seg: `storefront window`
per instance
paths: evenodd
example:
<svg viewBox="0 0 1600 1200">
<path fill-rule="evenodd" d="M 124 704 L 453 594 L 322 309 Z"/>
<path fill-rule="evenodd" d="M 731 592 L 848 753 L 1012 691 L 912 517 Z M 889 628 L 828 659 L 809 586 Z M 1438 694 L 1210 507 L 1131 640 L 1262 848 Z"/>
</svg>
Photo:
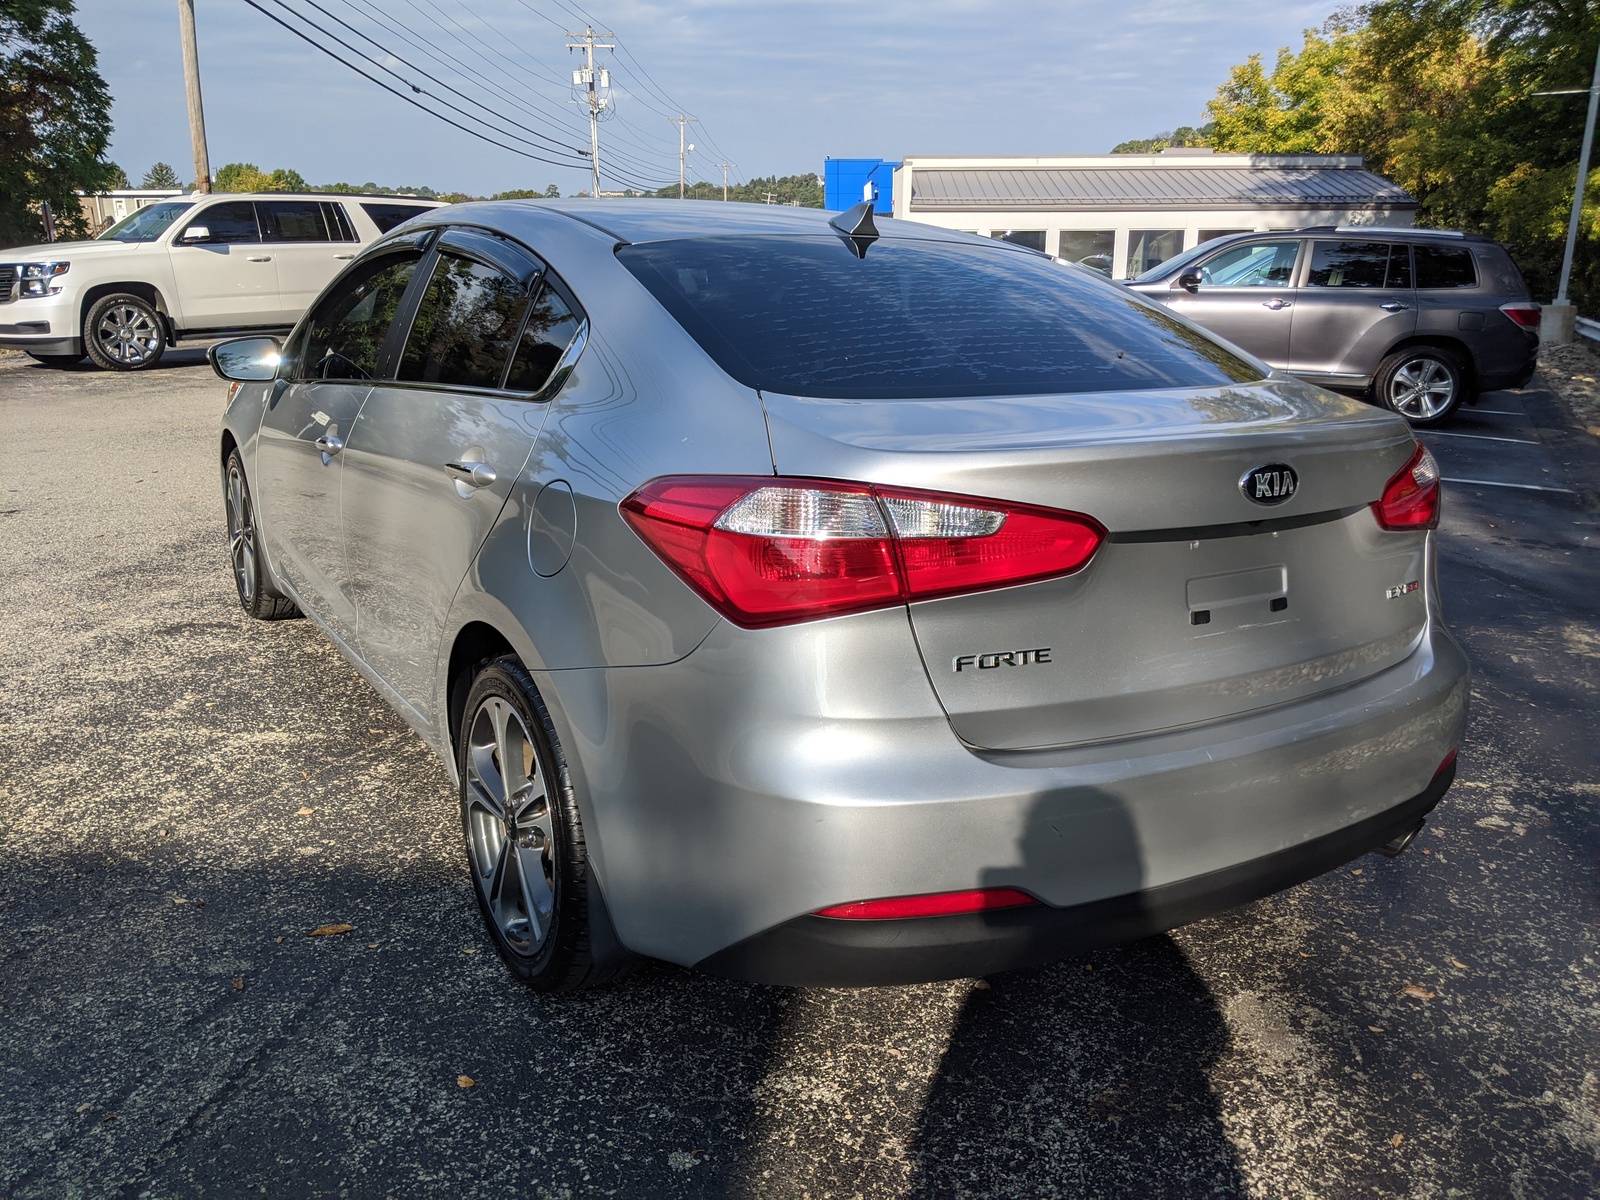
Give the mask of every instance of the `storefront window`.
<svg viewBox="0 0 1600 1200">
<path fill-rule="evenodd" d="M 1184 230 L 1133 230 L 1128 233 L 1129 244 L 1127 276 L 1134 278 L 1183 250 Z"/>
<path fill-rule="evenodd" d="M 1045 230 L 992 230 L 990 234 L 991 238 L 1023 246 L 1043 252 L 1045 248 Z"/>
<path fill-rule="evenodd" d="M 1115 231 L 1087 231 L 1065 230 L 1060 232 L 1058 244 L 1058 258 L 1089 268 L 1108 276 L 1112 273 L 1115 236 Z"/>
<path fill-rule="evenodd" d="M 1247 229 L 1201 229 L 1198 234 L 1198 243 L 1202 244 L 1215 239 L 1254 231 Z"/>
</svg>

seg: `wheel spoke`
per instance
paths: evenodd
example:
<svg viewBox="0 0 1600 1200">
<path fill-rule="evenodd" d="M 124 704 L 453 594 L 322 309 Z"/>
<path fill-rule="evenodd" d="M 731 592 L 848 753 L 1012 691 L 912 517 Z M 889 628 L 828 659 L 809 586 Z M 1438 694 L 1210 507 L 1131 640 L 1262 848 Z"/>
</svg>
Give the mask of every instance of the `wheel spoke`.
<svg viewBox="0 0 1600 1200">
<path fill-rule="evenodd" d="M 516 852 L 523 904 L 527 919 L 530 950 L 542 941 L 553 905 L 553 893 L 546 875 L 543 851 L 519 847 Z"/>
</svg>

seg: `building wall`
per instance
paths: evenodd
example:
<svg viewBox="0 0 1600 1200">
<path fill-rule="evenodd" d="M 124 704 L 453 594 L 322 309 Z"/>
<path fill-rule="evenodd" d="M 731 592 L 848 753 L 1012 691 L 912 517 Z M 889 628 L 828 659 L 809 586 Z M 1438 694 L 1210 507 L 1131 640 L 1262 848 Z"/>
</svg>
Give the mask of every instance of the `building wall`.
<svg viewBox="0 0 1600 1200">
<path fill-rule="evenodd" d="M 78 197 L 84 217 L 93 232 L 98 233 L 133 212 L 152 204 L 184 195 L 183 189 L 120 189 L 114 191 L 95 194 L 79 193 Z"/>
</svg>

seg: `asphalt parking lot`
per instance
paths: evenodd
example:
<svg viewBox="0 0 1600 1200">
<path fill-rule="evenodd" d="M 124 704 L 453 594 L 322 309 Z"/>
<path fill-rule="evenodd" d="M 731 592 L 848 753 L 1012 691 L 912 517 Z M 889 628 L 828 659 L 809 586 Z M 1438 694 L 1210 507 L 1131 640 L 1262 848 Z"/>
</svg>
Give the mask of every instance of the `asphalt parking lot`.
<svg viewBox="0 0 1600 1200">
<path fill-rule="evenodd" d="M 1244 909 L 1121 949 L 990 980 L 856 991 L 756 988 L 651 965 L 609 990 L 549 1000 L 512 984 L 480 931 L 444 771 L 306 621 L 254 624 L 239 611 L 226 568 L 215 447 L 224 386 L 187 350 L 142 376 L 53 371 L 0 354 L 0 1198 L 279 1196 L 1572 1197 L 1600 1194 L 1600 821 L 1600 550 L 1594 449 L 1561 430 L 1548 395 L 1498 392 L 1430 442 L 1450 479 L 1441 545 L 1447 615 L 1475 663 L 1474 708 L 1458 781 L 1413 848 L 1395 861 L 1376 856 Z M 337 922 L 352 933 L 308 938 L 307 932 Z"/>
</svg>

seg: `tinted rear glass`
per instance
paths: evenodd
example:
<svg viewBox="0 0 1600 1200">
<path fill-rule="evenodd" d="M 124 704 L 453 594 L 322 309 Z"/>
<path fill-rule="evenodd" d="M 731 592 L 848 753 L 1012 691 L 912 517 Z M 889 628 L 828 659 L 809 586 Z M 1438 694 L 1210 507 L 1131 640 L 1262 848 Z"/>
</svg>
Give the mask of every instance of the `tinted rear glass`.
<svg viewBox="0 0 1600 1200">
<path fill-rule="evenodd" d="M 825 235 L 688 239 L 623 246 L 617 256 L 727 373 L 752 388 L 823 398 L 896 398 L 1042 394 L 1168 387 L 1203 387 L 1261 378 L 1260 369 L 1115 285 L 1034 256 L 999 248 L 916 240 L 880 239 L 859 260 L 840 238 Z"/>
<path fill-rule="evenodd" d="M 324 242 L 332 240 L 324 223 L 324 206 L 317 202 L 297 201 L 258 201 L 256 207 L 265 241 L 273 243 L 288 242 Z"/>
<path fill-rule="evenodd" d="M 482 388 L 499 388 L 530 297 L 523 285 L 492 267 L 449 253 L 441 253 L 413 322 L 397 376 L 402 380 Z"/>
<path fill-rule="evenodd" d="M 1416 260 L 1416 286 L 1421 289 L 1476 287 L 1477 281 L 1470 251 L 1465 248 L 1416 245 L 1414 249 Z"/>
<path fill-rule="evenodd" d="M 363 202 L 361 207 L 374 222 L 381 234 L 386 234 L 404 222 L 428 210 L 425 206 L 394 203 L 381 203 Z"/>
</svg>

